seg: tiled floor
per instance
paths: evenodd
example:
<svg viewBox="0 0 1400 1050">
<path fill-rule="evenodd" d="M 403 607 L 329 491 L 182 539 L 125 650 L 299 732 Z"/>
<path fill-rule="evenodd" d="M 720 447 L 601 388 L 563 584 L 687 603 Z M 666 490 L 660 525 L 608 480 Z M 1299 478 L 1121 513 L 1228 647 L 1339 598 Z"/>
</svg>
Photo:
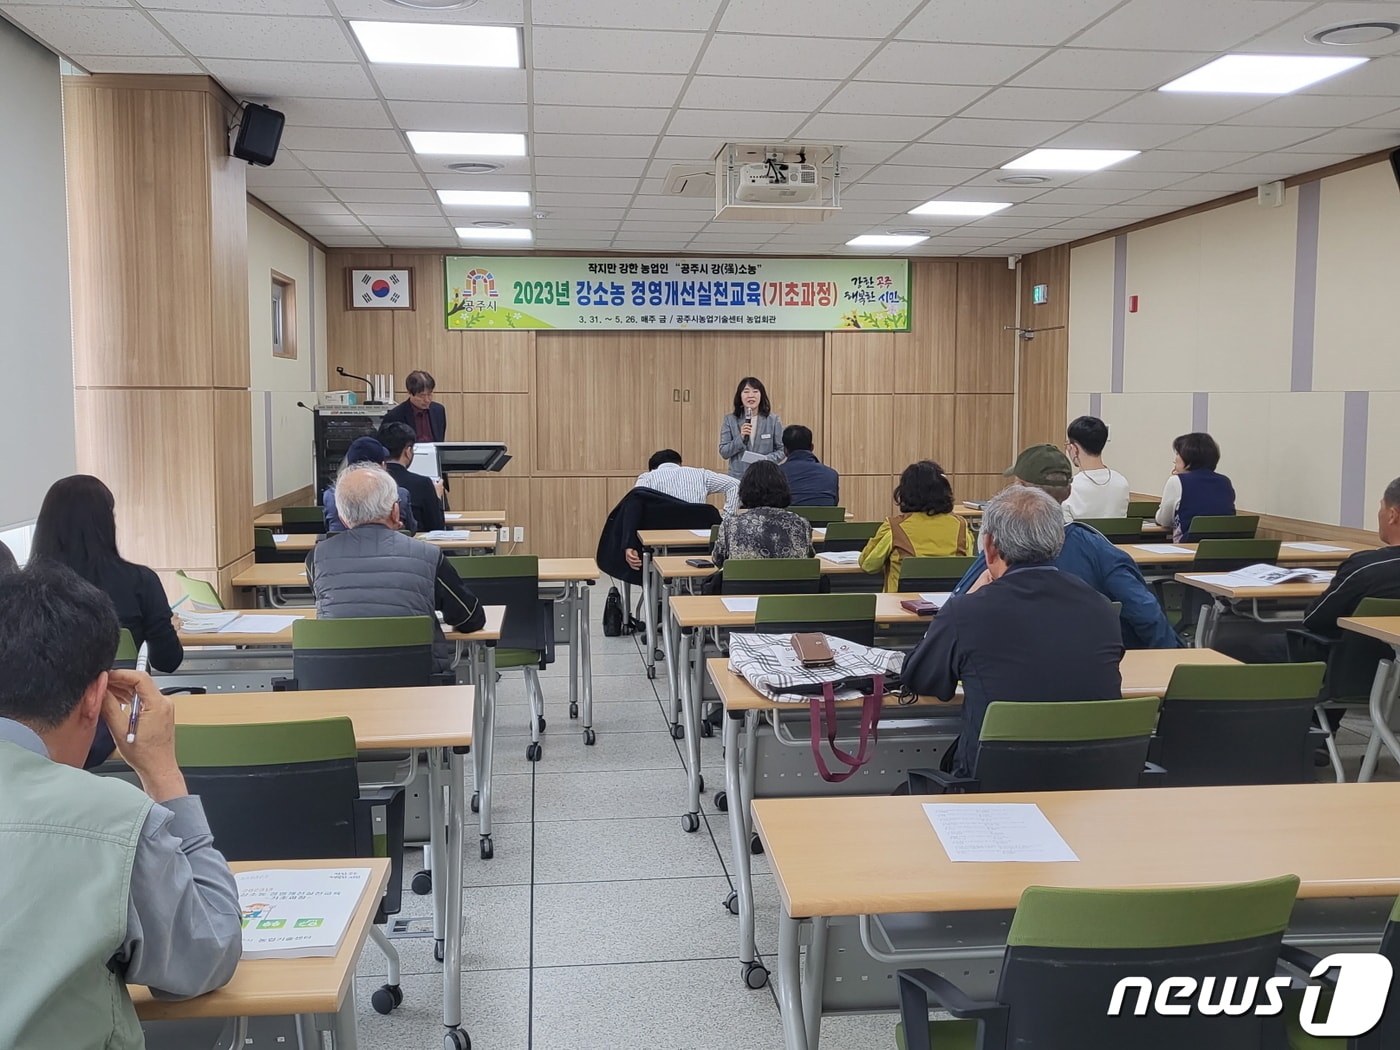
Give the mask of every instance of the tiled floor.
<svg viewBox="0 0 1400 1050">
<path fill-rule="evenodd" d="M 566 654 L 543 679 L 549 723 L 539 764 L 524 760 L 527 708 L 518 675 L 506 674 L 500 689 L 495 782 L 495 859 L 485 863 L 478 858 L 475 836 L 469 834 L 465 863 L 466 972 L 463 978 L 464 1023 L 477 1050 L 769 1050 L 783 1046 L 779 1016 L 771 989 L 749 990 L 742 982 L 737 961 L 737 921 L 722 905 L 730 887 L 727 825 L 705 796 L 701 830 L 687 835 L 680 828 L 685 782 L 680 752 L 666 729 L 664 666 L 655 682 L 646 678 L 635 638 L 608 638 L 594 625 L 596 747 L 586 747 L 567 713 Z M 361 1046 L 378 1050 L 440 1048 L 441 971 L 427 938 L 401 938 L 404 1004 L 389 1017 L 370 1010 L 369 995 L 382 981 L 382 958 L 367 946 L 357 980 Z M 829 1018 L 823 1022 L 823 1050 L 892 1048 L 894 1017 Z M 754 857 L 758 947 L 772 969 L 779 897 L 763 857 Z M 1356 731 L 1343 733 L 1349 778 L 1354 779 L 1366 738 Z M 719 741 L 704 738 L 702 763 L 719 781 Z M 404 915 L 430 916 L 430 899 L 406 893 Z M 1380 777 L 1394 777 L 1394 764 L 1382 761 Z"/>
</svg>

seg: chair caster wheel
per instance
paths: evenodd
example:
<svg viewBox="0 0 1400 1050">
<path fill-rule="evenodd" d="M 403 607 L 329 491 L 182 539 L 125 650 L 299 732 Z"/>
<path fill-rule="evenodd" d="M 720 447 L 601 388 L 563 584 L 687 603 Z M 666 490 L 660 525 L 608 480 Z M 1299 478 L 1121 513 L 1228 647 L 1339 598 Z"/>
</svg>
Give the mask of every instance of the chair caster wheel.
<svg viewBox="0 0 1400 1050">
<path fill-rule="evenodd" d="M 470 807 L 472 813 L 480 813 L 480 804 L 479 793 L 473 792 L 470 801 Z"/>
<path fill-rule="evenodd" d="M 489 860 L 493 858 L 494 854 L 494 847 L 491 837 L 482 837 L 480 841 L 480 858 L 483 860 Z"/>
<path fill-rule="evenodd" d="M 436 961 L 440 963 L 444 961 L 444 942 L 441 940 L 436 940 L 434 944 L 434 957 Z"/>
<path fill-rule="evenodd" d="M 583 738 L 585 745 L 592 746 L 596 744 L 596 734 L 592 727 L 584 730 Z"/>
<path fill-rule="evenodd" d="M 750 841 L 750 850 L 751 854 L 758 855 L 764 853 L 764 848 L 760 838 L 757 833 L 752 833 Z"/>
<path fill-rule="evenodd" d="M 751 989 L 757 990 L 762 988 L 768 983 L 769 973 L 761 963 L 754 962 L 743 964 L 742 970 L 743 978 L 747 986 Z"/>
<path fill-rule="evenodd" d="M 542 748 L 540 744 L 531 742 L 527 747 L 525 755 L 527 761 L 536 762 L 542 757 Z"/>
<path fill-rule="evenodd" d="M 538 719 L 538 732 L 544 732 L 547 724 L 544 716 L 540 716 Z"/>
<path fill-rule="evenodd" d="M 579 707 L 577 703 L 570 703 L 568 713 L 570 719 L 577 719 L 579 716 Z"/>
<path fill-rule="evenodd" d="M 411 883 L 411 888 L 414 893 L 418 895 L 429 895 L 432 891 L 432 874 L 428 871 L 420 871 L 413 876 Z"/>
<path fill-rule="evenodd" d="M 724 905 L 730 914 L 737 916 L 739 913 L 739 906 L 736 892 L 731 891 L 725 900 Z"/>
<path fill-rule="evenodd" d="M 469 1036 L 463 1029 L 455 1028 L 448 1030 L 444 1037 L 444 1050 L 471 1050 L 472 1043 Z"/>
<path fill-rule="evenodd" d="M 680 723 L 673 723 L 670 730 L 673 739 L 680 740 L 684 738 L 685 732 L 685 727 Z"/>
<path fill-rule="evenodd" d="M 681 822 L 683 830 L 688 833 L 693 833 L 697 831 L 700 823 L 698 814 L 694 813 L 687 813 L 682 815 Z"/>
<path fill-rule="evenodd" d="M 713 799 L 714 805 L 719 812 L 728 812 L 728 807 L 727 792 L 722 790 L 716 792 Z"/>
<path fill-rule="evenodd" d="M 402 1003 L 403 995 L 400 986 L 385 984 L 378 989 L 371 995 L 371 1003 L 375 1011 L 382 1015 L 386 1015 Z"/>
</svg>

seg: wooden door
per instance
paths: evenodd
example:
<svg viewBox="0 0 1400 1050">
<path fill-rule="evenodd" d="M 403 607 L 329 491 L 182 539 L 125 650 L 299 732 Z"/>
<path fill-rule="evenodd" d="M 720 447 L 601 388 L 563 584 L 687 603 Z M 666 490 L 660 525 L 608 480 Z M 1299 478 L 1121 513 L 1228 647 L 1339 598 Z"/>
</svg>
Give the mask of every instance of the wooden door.
<svg viewBox="0 0 1400 1050">
<path fill-rule="evenodd" d="M 660 448 L 679 447 L 682 371 L 679 333 L 609 333 L 539 332 L 536 338 L 535 473 L 541 475 L 635 476 L 645 470 L 649 456 Z"/>
<path fill-rule="evenodd" d="M 759 378 L 767 389 L 773 409 L 786 425 L 797 423 L 812 428 L 819 457 L 824 443 L 824 333 L 685 333 L 685 363 L 682 414 L 684 421 L 681 451 L 687 464 L 723 471 L 727 466 L 717 452 L 722 415 L 732 411 L 733 396 L 739 380 L 749 375 Z"/>
</svg>

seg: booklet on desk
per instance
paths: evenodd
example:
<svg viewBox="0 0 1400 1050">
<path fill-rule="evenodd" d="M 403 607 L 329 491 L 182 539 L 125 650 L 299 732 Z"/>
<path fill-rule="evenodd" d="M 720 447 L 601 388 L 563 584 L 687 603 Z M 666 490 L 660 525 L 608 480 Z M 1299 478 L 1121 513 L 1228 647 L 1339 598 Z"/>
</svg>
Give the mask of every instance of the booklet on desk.
<svg viewBox="0 0 1400 1050">
<path fill-rule="evenodd" d="M 1332 571 L 1301 568 L 1291 568 L 1261 563 L 1245 567 L 1228 573 L 1192 575 L 1188 578 L 1234 587 L 1253 587 L 1270 586 L 1287 583 L 1326 583 L 1336 575 Z"/>
<path fill-rule="evenodd" d="M 236 876 L 242 913 L 243 959 L 334 957 L 358 905 L 372 870 L 368 868 L 344 868 L 340 869 L 263 869 L 240 872 Z"/>
</svg>

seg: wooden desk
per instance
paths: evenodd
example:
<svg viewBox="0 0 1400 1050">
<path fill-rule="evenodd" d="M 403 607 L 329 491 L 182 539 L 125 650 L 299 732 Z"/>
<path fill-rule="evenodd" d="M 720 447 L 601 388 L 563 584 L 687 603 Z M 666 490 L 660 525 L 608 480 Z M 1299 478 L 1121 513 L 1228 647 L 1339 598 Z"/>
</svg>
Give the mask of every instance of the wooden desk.
<svg viewBox="0 0 1400 1050">
<path fill-rule="evenodd" d="M 1281 546 L 1277 563 L 1282 565 L 1328 567 L 1336 566 L 1354 553 L 1375 548 L 1356 544 L 1336 542 L 1326 545 L 1344 548 L 1340 551 L 1322 552 L 1312 552 L 1285 545 Z M 1193 562 L 1198 544 L 1194 543 L 1171 544 L 1186 549 L 1191 553 L 1156 553 L 1142 549 L 1138 544 L 1120 544 L 1138 566 L 1165 566 L 1189 564 Z"/>
<path fill-rule="evenodd" d="M 506 522 L 507 516 L 504 511 L 484 510 L 480 511 L 446 511 L 444 516 L 447 528 L 491 528 L 498 527 Z M 255 528 L 269 528 L 277 531 L 283 525 L 280 511 L 265 513 L 256 517 L 253 523 Z"/>
<path fill-rule="evenodd" d="M 128 986 L 138 1015 L 143 1021 L 311 1014 L 340 1014 L 347 1006 L 348 1022 L 353 1027 L 355 1012 L 351 994 L 356 963 L 391 873 L 388 858 L 357 858 L 340 860 L 291 860 L 234 862 L 229 865 L 234 872 L 271 869 L 318 869 L 338 867 L 370 868 L 372 873 L 335 956 L 319 958 L 242 960 L 227 986 L 195 998 L 176 1002 L 154 999 L 144 986 Z"/>
<path fill-rule="evenodd" d="M 1220 578 L 1230 574 L 1212 573 L 1207 574 L 1175 573 L 1174 580 L 1188 587 L 1195 587 L 1216 599 L 1202 608 L 1196 629 L 1195 646 L 1208 648 L 1213 642 L 1221 615 L 1230 608 L 1240 611 L 1233 603 L 1250 602 L 1250 611 L 1244 614 L 1257 621 L 1296 622 L 1302 619 L 1301 611 L 1294 614 L 1265 617 L 1259 610 L 1259 602 L 1310 600 L 1323 594 L 1331 582 L 1305 583 L 1301 582 L 1252 587 L 1238 587 L 1219 582 Z"/>
<path fill-rule="evenodd" d="M 415 538 L 447 550 L 458 550 L 467 549 L 476 550 L 497 548 L 497 540 L 494 534 L 484 535 L 463 532 L 448 538 L 431 538 L 425 533 L 416 533 Z M 277 550 L 301 553 L 309 553 L 322 538 L 322 534 L 273 534 Z"/>
<path fill-rule="evenodd" d="M 652 558 L 652 565 L 663 586 L 672 580 L 703 579 L 713 575 L 720 570 L 713 567 L 706 568 L 688 565 L 687 561 L 694 556 L 680 555 L 662 555 Z M 839 564 L 818 556 L 821 575 L 875 575 L 865 573 L 857 563 Z"/>
<path fill-rule="evenodd" d="M 938 803 L 1036 803 L 1078 856 L 1078 863 L 950 863 L 921 806 L 932 799 L 917 797 L 840 797 L 761 799 L 752 804 L 754 822 L 774 871 L 781 898 L 777 988 L 787 1050 L 810 1050 L 820 1017 L 820 994 L 825 978 L 826 934 L 829 917 L 1014 908 L 1026 886 L 1150 888 L 1254 880 L 1295 872 L 1301 879 L 1299 898 L 1384 897 L 1400 893 L 1400 837 L 1377 835 L 1400 807 L 1400 783 L 1357 785 L 1318 784 L 943 796 Z M 801 926 L 812 926 L 805 979 L 799 971 Z"/>
<path fill-rule="evenodd" d="M 293 627 L 288 627 L 276 633 L 235 633 L 231 632 L 197 633 L 188 631 L 182 627 L 177 632 L 182 645 L 189 648 L 237 646 L 291 648 Z M 493 635 L 499 639 L 505 610 L 505 606 L 485 606 L 486 622 L 481 632 L 467 634 L 445 627 L 444 636 L 448 641 L 463 642 L 476 638 Z M 315 607 L 284 607 L 275 609 L 237 610 L 239 615 L 256 616 L 296 616 L 307 619 L 315 619 L 317 615 Z"/>
<path fill-rule="evenodd" d="M 1379 663 L 1368 702 L 1368 711 L 1372 724 L 1372 733 L 1358 778 L 1359 782 L 1369 782 L 1374 774 L 1382 743 L 1395 761 L 1400 762 L 1400 741 L 1391 727 L 1391 718 L 1400 694 L 1400 617 L 1347 617 L 1338 619 L 1338 625 L 1344 630 L 1371 638 L 1391 646 L 1396 655 L 1387 663 Z"/>
</svg>

